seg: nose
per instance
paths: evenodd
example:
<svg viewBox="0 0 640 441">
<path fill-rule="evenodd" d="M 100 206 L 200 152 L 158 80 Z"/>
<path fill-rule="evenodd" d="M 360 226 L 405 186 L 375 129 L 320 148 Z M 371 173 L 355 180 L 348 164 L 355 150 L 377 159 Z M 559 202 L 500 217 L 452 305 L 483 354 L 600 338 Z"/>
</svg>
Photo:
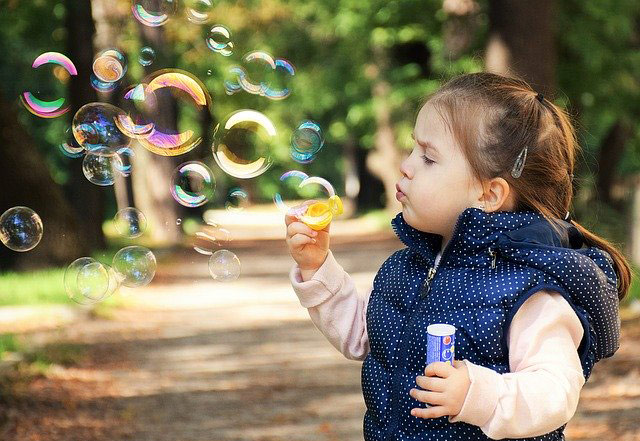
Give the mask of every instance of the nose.
<svg viewBox="0 0 640 441">
<path fill-rule="evenodd" d="M 411 179 L 411 169 L 409 165 L 409 160 L 410 156 L 404 159 L 401 163 L 400 168 L 400 172 L 401 172 L 403 176 L 408 177 L 406 178 Z"/>
</svg>

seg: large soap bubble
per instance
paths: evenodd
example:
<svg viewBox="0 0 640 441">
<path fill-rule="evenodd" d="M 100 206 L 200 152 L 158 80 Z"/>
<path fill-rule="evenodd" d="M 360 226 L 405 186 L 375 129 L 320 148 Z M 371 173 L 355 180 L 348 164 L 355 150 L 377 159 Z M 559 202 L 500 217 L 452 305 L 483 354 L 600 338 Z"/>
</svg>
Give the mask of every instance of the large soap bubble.
<svg viewBox="0 0 640 441">
<path fill-rule="evenodd" d="M 105 148 L 112 152 L 117 152 L 120 148 L 130 145 L 131 139 L 118 128 L 115 122 L 119 115 L 124 115 L 123 110 L 117 107 L 106 103 L 96 102 L 84 105 L 77 111 L 73 119 L 72 127 L 74 136 L 79 145 L 88 150 L 99 148 Z"/>
<path fill-rule="evenodd" d="M 133 0 L 132 5 L 132 11 L 135 18 L 141 23 L 146 26 L 155 27 L 164 25 L 176 12 L 177 8 L 177 0 Z"/>
<path fill-rule="evenodd" d="M 245 179 L 254 177 L 263 174 L 272 164 L 271 152 L 274 147 L 277 132 L 274 124 L 267 116 L 258 111 L 245 109 L 234 112 L 225 118 L 215 129 L 212 149 L 215 161 L 224 172 L 232 176 Z"/>
<path fill-rule="evenodd" d="M 239 258 L 231 251 L 222 249 L 215 252 L 209 258 L 208 266 L 210 274 L 214 280 L 222 282 L 227 282 L 235 280 L 239 277 L 241 270 L 241 266 Z"/>
<path fill-rule="evenodd" d="M 127 101 L 127 115 L 119 118 L 119 128 L 129 136 L 137 138 L 144 147 L 153 153 L 165 156 L 176 156 L 186 153 L 199 145 L 203 139 L 201 126 L 191 122 L 198 119 L 199 112 L 210 112 L 211 98 L 204 84 L 197 78 L 188 72 L 175 69 L 165 69 L 153 73 L 143 81 L 146 85 L 142 90 L 138 86 L 124 94 Z M 175 112 L 181 115 L 190 115 L 194 118 L 179 118 L 175 127 L 176 119 L 169 117 Z"/>
<path fill-rule="evenodd" d="M 11 250 L 22 252 L 28 251 L 36 247 L 42 238 L 43 232 L 43 224 L 41 219 L 37 213 L 28 207 L 18 206 L 6 210 L 0 217 L 0 241 Z"/>
<path fill-rule="evenodd" d="M 140 287 L 149 284 L 154 277 L 157 266 L 156 259 L 153 253 L 147 248 L 139 246 L 128 246 L 120 250 L 114 255 L 112 264 L 115 271 L 121 284 L 128 287 Z"/>
<path fill-rule="evenodd" d="M 28 91 L 24 91 L 20 97 L 22 103 L 28 111 L 37 116 L 45 118 L 54 118 L 63 114 L 70 110 L 70 106 L 65 105 L 66 101 L 65 98 L 59 98 L 55 100 L 48 101 L 37 98 L 35 95 Z M 54 52 L 46 52 L 37 57 L 34 61 L 32 65 L 34 69 L 46 64 L 53 64 L 59 66 L 70 75 L 74 76 L 77 75 L 77 69 L 71 60 L 66 56 L 60 53 Z"/>
<path fill-rule="evenodd" d="M 213 174 L 209 167 L 202 163 L 197 161 L 191 161 L 179 165 L 175 170 L 172 176 L 172 181 L 170 189 L 172 195 L 177 202 L 186 207 L 196 207 L 201 206 L 211 199 L 215 191 L 216 182 Z"/>
</svg>

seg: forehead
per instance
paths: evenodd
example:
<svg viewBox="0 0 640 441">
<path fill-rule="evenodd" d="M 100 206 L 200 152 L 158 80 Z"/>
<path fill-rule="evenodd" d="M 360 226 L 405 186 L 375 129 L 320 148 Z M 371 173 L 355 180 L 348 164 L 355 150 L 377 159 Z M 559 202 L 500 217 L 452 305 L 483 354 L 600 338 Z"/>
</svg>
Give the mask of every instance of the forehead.
<svg viewBox="0 0 640 441">
<path fill-rule="evenodd" d="M 455 145 L 455 140 L 451 134 L 447 124 L 443 117 L 433 104 L 427 103 L 419 110 L 414 129 L 414 136 L 419 140 L 426 141 L 436 146 L 440 151 L 448 151 L 452 149 L 449 147 Z"/>
</svg>

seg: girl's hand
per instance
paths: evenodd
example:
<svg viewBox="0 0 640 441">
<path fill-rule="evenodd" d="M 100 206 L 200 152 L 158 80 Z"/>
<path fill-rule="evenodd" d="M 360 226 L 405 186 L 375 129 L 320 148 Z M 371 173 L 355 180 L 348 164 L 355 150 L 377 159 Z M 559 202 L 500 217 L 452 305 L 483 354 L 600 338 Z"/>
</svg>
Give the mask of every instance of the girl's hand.
<svg viewBox="0 0 640 441">
<path fill-rule="evenodd" d="M 298 265 L 301 271 L 314 272 L 323 264 L 328 254 L 329 246 L 329 232 L 330 224 L 326 226 L 323 230 L 316 231 L 300 221 L 294 216 L 287 214 L 285 217 L 285 223 L 287 227 L 286 241 L 291 255 Z M 309 205 L 318 201 L 308 201 L 301 205 Z"/>
<path fill-rule="evenodd" d="M 435 362 L 428 365 L 425 370 L 425 376 L 417 376 L 416 383 L 424 390 L 416 389 L 411 389 L 410 394 L 413 398 L 421 402 L 429 404 L 429 408 L 415 408 L 410 412 L 413 416 L 424 418 L 435 418 L 447 415 L 454 416 L 460 413 L 471 383 L 466 363 L 455 359 L 453 367 L 449 363 Z"/>
</svg>

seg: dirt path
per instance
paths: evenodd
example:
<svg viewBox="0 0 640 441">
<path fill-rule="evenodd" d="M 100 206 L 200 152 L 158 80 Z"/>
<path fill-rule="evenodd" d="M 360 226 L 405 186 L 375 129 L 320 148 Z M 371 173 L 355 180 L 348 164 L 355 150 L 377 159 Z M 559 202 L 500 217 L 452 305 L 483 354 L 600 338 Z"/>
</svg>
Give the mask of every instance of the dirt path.
<svg viewBox="0 0 640 441">
<path fill-rule="evenodd" d="M 82 345 L 87 355 L 73 367 L 53 369 L 48 375 L 13 385 L 16 398 L 4 404 L 8 409 L 6 422 L 0 421 L 0 441 L 90 441 L 94 440 L 177 441 L 353 441 L 362 439 L 362 418 L 365 410 L 360 387 L 360 363 L 344 359 L 317 330 L 291 290 L 286 275 L 292 261 L 278 245 L 236 250 L 244 266 L 241 279 L 229 284 L 214 283 L 207 275 L 206 261 L 190 253 L 175 259 L 183 264 L 164 269 L 149 288 L 122 291 L 132 306 L 117 312 L 111 320 L 85 320 L 58 330 L 31 334 L 33 343 L 66 342 Z M 640 440 L 640 323 L 625 321 L 621 351 L 612 359 L 599 363 L 583 391 L 578 412 L 566 430 L 568 440 Z M 371 283 L 375 271 L 392 250 L 399 248 L 398 241 L 375 241 L 364 246 L 336 245 L 334 253 L 363 291 Z"/>
</svg>

